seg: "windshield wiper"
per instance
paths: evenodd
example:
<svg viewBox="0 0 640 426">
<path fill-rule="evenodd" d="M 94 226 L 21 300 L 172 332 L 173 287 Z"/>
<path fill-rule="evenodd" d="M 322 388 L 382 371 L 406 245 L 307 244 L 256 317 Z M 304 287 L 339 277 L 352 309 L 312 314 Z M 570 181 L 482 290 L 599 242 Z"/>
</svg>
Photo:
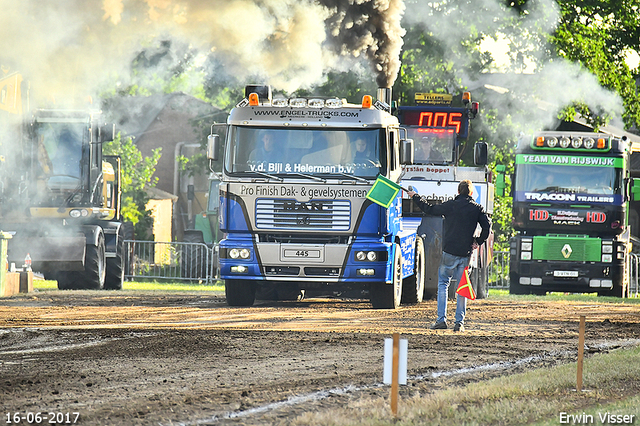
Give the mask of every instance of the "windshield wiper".
<svg viewBox="0 0 640 426">
<path fill-rule="evenodd" d="M 290 172 L 285 174 L 288 176 L 293 175 L 301 176 L 306 178 L 311 179 L 325 183 L 326 183 L 326 179 L 311 175 L 295 172 Z"/>
<path fill-rule="evenodd" d="M 272 175 L 258 171 L 252 170 L 254 171 L 246 171 L 243 173 L 250 173 L 257 174 L 261 176 L 265 177 L 268 179 L 273 179 L 277 180 L 281 182 L 283 181 L 283 178 L 280 177 L 275 175 Z"/>
<path fill-rule="evenodd" d="M 356 180 L 362 182 L 368 182 L 368 180 L 364 178 L 358 176 L 352 175 L 346 173 L 340 172 L 335 172 L 335 174 L 337 174 L 348 177 L 348 178 Z"/>
</svg>

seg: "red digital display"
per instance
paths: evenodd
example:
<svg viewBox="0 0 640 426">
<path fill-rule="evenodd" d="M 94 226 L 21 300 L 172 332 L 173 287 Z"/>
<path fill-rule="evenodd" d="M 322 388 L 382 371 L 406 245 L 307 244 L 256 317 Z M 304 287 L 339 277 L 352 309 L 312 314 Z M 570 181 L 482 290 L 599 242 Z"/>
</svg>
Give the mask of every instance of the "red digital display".
<svg viewBox="0 0 640 426">
<path fill-rule="evenodd" d="M 468 134 L 468 130 L 469 120 L 467 112 L 464 108 L 438 107 L 428 106 L 430 107 L 399 107 L 398 114 L 401 124 L 416 126 L 435 127 L 454 127 L 459 138 L 466 138 Z"/>
<path fill-rule="evenodd" d="M 462 116 L 462 113 L 454 112 L 436 112 L 428 111 L 426 112 L 421 112 L 419 118 L 418 126 L 437 127 L 456 127 L 456 133 L 460 132 Z"/>
</svg>

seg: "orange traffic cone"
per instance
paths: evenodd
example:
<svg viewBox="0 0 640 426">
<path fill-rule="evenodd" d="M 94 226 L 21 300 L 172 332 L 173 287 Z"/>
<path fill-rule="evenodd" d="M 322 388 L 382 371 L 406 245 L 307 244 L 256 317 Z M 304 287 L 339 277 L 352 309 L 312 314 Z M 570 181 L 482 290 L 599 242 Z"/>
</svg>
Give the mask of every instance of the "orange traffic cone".
<svg viewBox="0 0 640 426">
<path fill-rule="evenodd" d="M 476 300 L 476 295 L 473 289 L 470 279 L 469 274 L 468 267 L 466 267 L 460 280 L 459 286 L 458 287 L 456 293 L 471 300 Z"/>
</svg>

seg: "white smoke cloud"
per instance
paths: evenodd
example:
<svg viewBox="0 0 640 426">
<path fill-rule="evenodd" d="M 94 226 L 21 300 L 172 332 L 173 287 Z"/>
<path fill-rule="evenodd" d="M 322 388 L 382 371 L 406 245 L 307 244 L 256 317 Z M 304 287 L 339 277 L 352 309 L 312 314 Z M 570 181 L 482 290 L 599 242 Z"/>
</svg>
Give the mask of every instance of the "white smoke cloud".
<svg viewBox="0 0 640 426">
<path fill-rule="evenodd" d="M 60 104 L 69 99 L 85 101 L 89 96 L 96 96 L 102 85 L 119 77 L 125 85 L 132 58 L 156 39 L 167 39 L 205 55 L 212 52 L 224 67 L 225 72 L 240 79 L 257 76 L 279 89 L 290 91 L 320 82 L 328 70 L 346 68 L 361 55 L 368 59 L 380 80 L 393 81 L 399 69 L 398 61 L 403 32 L 399 25 L 404 7 L 402 0 L 100 0 L 69 0 L 50 2 L 35 0 L 0 0 L 0 61 L 4 69 L 21 72 L 31 85 L 31 98 L 34 104 Z M 161 65 L 166 68 L 185 59 L 179 56 L 166 55 Z"/>
<path fill-rule="evenodd" d="M 500 89 L 490 99 L 491 104 L 507 115 L 509 120 L 524 131 L 552 126 L 557 120 L 558 111 L 575 101 L 582 102 L 597 110 L 606 111 L 619 118 L 624 110 L 621 98 L 617 94 L 602 87 L 595 76 L 587 70 L 568 61 L 556 59 L 552 61 L 548 58 L 549 48 L 544 38 L 544 33 L 551 33 L 559 23 L 560 13 L 557 3 L 552 0 L 537 0 L 527 2 L 528 12 L 523 18 L 518 16 L 498 0 L 481 0 L 432 3 L 408 0 L 405 18 L 410 24 L 421 23 L 445 47 L 444 51 L 451 53 L 445 58 L 453 63 L 465 86 L 473 88 L 482 87 L 484 82 L 505 89 L 511 94 L 504 97 L 505 91 Z M 498 33 L 506 29 L 502 27 L 509 20 L 520 23 L 519 31 L 508 36 L 507 40 L 515 49 L 510 52 L 511 68 L 498 76 L 489 74 L 467 75 L 459 72 L 467 66 L 468 57 L 460 52 L 463 41 Z M 530 100 L 532 108 L 521 116 L 516 116 L 511 97 Z M 525 75 L 516 60 L 522 63 L 539 64 L 538 68 L 530 69 Z"/>
</svg>

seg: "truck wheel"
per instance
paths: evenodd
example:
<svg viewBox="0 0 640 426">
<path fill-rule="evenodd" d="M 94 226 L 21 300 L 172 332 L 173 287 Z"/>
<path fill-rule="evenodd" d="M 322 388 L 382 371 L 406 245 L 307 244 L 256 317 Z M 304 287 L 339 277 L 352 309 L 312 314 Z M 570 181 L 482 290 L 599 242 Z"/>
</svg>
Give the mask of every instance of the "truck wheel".
<svg viewBox="0 0 640 426">
<path fill-rule="evenodd" d="M 105 246 L 104 235 L 100 233 L 97 246 L 91 245 L 86 245 L 85 264 L 85 271 L 79 273 L 81 281 L 84 284 L 83 289 L 92 289 L 96 290 L 104 288 L 106 273 L 106 267 Z"/>
<path fill-rule="evenodd" d="M 116 256 L 112 258 L 107 258 L 106 263 L 106 275 L 104 288 L 110 290 L 122 290 L 124 279 L 124 234 L 123 226 L 120 226 L 117 237 Z"/>
<path fill-rule="evenodd" d="M 415 255 L 414 274 L 404 279 L 402 283 L 402 303 L 407 304 L 414 304 L 421 303 L 423 300 L 425 283 L 425 273 L 426 263 L 423 243 L 422 238 L 418 237 L 417 236 L 415 248 Z"/>
<path fill-rule="evenodd" d="M 59 272 L 53 273 L 52 279 L 54 277 L 57 282 L 57 286 L 59 290 L 72 290 L 79 289 L 80 281 L 76 278 L 73 277 L 73 272 L 66 272 L 63 271 Z"/>
<path fill-rule="evenodd" d="M 610 290 L 598 291 L 598 296 L 606 296 L 613 297 L 624 298 L 627 296 L 626 287 L 622 285 L 614 285 L 614 287 Z"/>
<path fill-rule="evenodd" d="M 395 251 L 393 266 L 393 284 L 387 284 L 384 282 L 375 282 L 370 284 L 370 299 L 373 309 L 395 309 L 400 306 L 402 294 L 402 271 L 400 246 L 396 243 L 394 253 Z"/>
<path fill-rule="evenodd" d="M 208 249 L 205 244 L 204 239 L 201 233 L 197 233 L 189 232 L 184 235 L 183 242 L 188 244 L 182 245 L 181 260 L 181 270 L 183 278 L 197 278 L 205 280 L 207 279 L 209 270 L 206 259 L 207 259 L 207 255 L 206 250 Z"/>
<path fill-rule="evenodd" d="M 225 293 L 227 302 L 229 306 L 251 306 L 254 304 L 256 293 L 256 285 L 254 282 L 247 280 L 225 280 Z"/>
<path fill-rule="evenodd" d="M 485 299 L 487 296 L 487 278 L 486 280 L 487 272 L 487 267 L 482 267 L 480 268 L 474 268 L 472 275 L 472 285 L 476 294 L 476 299 Z"/>
<path fill-rule="evenodd" d="M 517 295 L 530 294 L 530 289 L 526 288 L 518 283 L 519 279 L 519 275 L 511 273 L 510 275 L 509 292 L 511 294 Z"/>
</svg>

